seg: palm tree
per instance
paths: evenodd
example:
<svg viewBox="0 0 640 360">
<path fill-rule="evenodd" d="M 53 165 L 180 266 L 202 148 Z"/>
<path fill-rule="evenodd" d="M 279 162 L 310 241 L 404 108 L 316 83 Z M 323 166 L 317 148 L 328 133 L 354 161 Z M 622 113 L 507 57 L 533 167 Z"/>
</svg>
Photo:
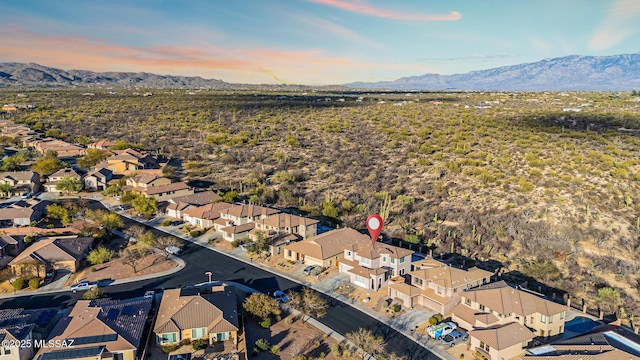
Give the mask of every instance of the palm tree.
<svg viewBox="0 0 640 360">
<path fill-rule="evenodd" d="M 56 190 L 62 191 L 68 194 L 72 192 L 79 192 L 83 186 L 82 182 L 78 179 L 66 176 L 59 180 L 56 184 Z"/>
</svg>

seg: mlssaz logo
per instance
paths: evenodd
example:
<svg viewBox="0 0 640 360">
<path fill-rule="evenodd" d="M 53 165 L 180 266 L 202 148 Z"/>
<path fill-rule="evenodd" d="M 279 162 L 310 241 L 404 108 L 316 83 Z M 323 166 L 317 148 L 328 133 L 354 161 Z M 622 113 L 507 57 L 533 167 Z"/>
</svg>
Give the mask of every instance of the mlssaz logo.
<svg viewBox="0 0 640 360">
<path fill-rule="evenodd" d="M 73 344 L 75 340 L 71 339 L 67 339 L 61 340 L 60 339 L 47 341 L 43 339 L 39 339 L 41 340 L 34 340 L 34 343 L 35 347 L 44 348 L 64 348 L 71 347 Z"/>
</svg>

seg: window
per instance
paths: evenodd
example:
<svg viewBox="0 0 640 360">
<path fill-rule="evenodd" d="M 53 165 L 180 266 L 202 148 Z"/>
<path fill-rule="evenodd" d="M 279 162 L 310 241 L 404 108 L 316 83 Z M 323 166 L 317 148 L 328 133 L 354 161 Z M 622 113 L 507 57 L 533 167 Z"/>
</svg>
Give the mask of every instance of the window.
<svg viewBox="0 0 640 360">
<path fill-rule="evenodd" d="M 399 264 L 400 262 L 401 264 L 405 262 L 405 257 L 404 257 L 400 258 Z"/>
<path fill-rule="evenodd" d="M 442 294 L 443 290 L 443 287 L 439 286 L 437 288 L 437 292 L 438 294 Z"/>
<path fill-rule="evenodd" d="M 488 352 L 490 351 L 490 349 L 489 345 L 482 342 L 480 342 L 480 348 Z"/>
<path fill-rule="evenodd" d="M 546 323 L 546 315 L 542 314 L 541 315 L 541 321 L 542 323 Z"/>
<path fill-rule="evenodd" d="M 124 354 L 122 353 L 112 353 L 113 359 L 114 360 L 124 360 Z"/>
<path fill-rule="evenodd" d="M 549 320 L 549 324 L 553 323 L 553 316 L 549 316 L 548 318 Z"/>
<path fill-rule="evenodd" d="M 420 278 L 414 277 L 415 281 L 416 284 L 423 285 L 423 280 Z"/>
<path fill-rule="evenodd" d="M 391 257 L 390 260 L 391 264 L 395 264 L 395 258 Z"/>
<path fill-rule="evenodd" d="M 224 332 L 222 333 L 217 333 L 216 336 L 216 341 L 224 341 L 229 339 L 229 332 Z"/>
<path fill-rule="evenodd" d="M 191 332 L 191 338 L 194 339 L 202 338 L 204 337 L 206 332 L 206 328 L 193 328 Z"/>
<path fill-rule="evenodd" d="M 522 347 L 523 349 L 527 347 L 528 342 L 526 340 L 522 342 Z"/>
<path fill-rule="evenodd" d="M 386 262 L 387 260 L 386 256 L 383 256 L 382 259 L 383 262 Z"/>
<path fill-rule="evenodd" d="M 361 263 L 366 265 L 370 265 L 370 259 L 366 258 L 362 257 L 364 258 L 361 258 Z"/>
<path fill-rule="evenodd" d="M 485 306 L 481 304 L 479 306 L 479 310 L 482 311 L 486 310 L 485 309 Z"/>
<path fill-rule="evenodd" d="M 164 333 L 166 334 L 162 334 L 158 335 L 158 341 L 160 344 L 173 343 L 177 341 L 177 337 L 176 333 Z"/>
<path fill-rule="evenodd" d="M 4 355 L 11 355 L 11 348 L 9 347 L 4 347 Z"/>
<path fill-rule="evenodd" d="M 347 251 L 347 256 L 351 256 L 351 251 Z"/>
<path fill-rule="evenodd" d="M 364 282 L 364 278 L 362 276 L 358 275 L 356 275 L 356 281 L 359 282 L 363 283 Z"/>
<path fill-rule="evenodd" d="M 469 298 L 465 298 L 465 304 L 469 306 L 471 305 L 471 300 Z"/>
<path fill-rule="evenodd" d="M 565 312 L 564 311 L 560 313 L 560 319 L 564 319 Z"/>
</svg>

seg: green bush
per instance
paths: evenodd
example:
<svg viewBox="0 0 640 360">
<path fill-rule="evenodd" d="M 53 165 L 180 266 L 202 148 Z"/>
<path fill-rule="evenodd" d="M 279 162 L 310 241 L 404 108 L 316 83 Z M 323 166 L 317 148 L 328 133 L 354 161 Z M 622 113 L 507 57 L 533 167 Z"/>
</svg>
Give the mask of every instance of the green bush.
<svg viewBox="0 0 640 360">
<path fill-rule="evenodd" d="M 91 268 L 91 272 L 96 272 L 97 270 L 97 268 L 93 267 Z"/>
<path fill-rule="evenodd" d="M 258 339 L 255 343 L 255 345 L 258 349 L 262 351 L 265 351 L 269 350 L 270 346 L 268 340 L 264 339 L 260 338 L 262 339 Z"/>
<path fill-rule="evenodd" d="M 18 291 L 24 289 L 25 287 L 25 279 L 21 277 L 19 277 L 13 281 L 12 285 L 14 289 Z"/>
<path fill-rule="evenodd" d="M 168 354 L 178 349 L 179 345 L 177 344 L 172 344 L 170 345 L 162 345 L 161 347 L 162 351 L 166 354 Z"/>
<path fill-rule="evenodd" d="M 326 355 L 325 352 L 320 352 L 319 357 L 321 358 L 325 358 Z"/>
<path fill-rule="evenodd" d="M 97 299 L 105 297 L 105 295 L 103 291 L 99 288 L 97 286 L 86 291 L 83 295 L 83 299 L 86 300 L 90 300 Z"/>
<path fill-rule="evenodd" d="M 51 229 L 54 228 L 54 224 L 47 224 L 46 227 L 47 229 Z"/>
<path fill-rule="evenodd" d="M 438 322 L 438 320 L 433 316 L 432 316 L 428 319 L 428 323 L 432 326 L 437 324 Z"/>
<path fill-rule="evenodd" d="M 438 313 L 439 314 L 434 314 L 433 317 L 437 320 L 437 324 L 438 323 L 442 322 L 443 318 L 443 315 Z"/>
<path fill-rule="evenodd" d="M 392 299 L 385 299 L 382 304 L 383 308 L 385 308 L 389 307 L 392 301 L 390 300 Z"/>
<path fill-rule="evenodd" d="M 252 351 L 252 356 L 254 356 L 254 357 L 259 355 L 260 351 L 257 347 L 254 347 Z"/>
<path fill-rule="evenodd" d="M 197 339 L 192 342 L 192 347 L 195 351 L 204 349 L 208 347 L 208 343 L 207 339 Z"/>
<path fill-rule="evenodd" d="M 38 289 L 40 285 L 40 278 L 35 277 L 30 279 L 28 285 L 29 283 L 29 288 L 33 290 Z"/>
<path fill-rule="evenodd" d="M 161 225 L 167 227 L 165 226 L 170 226 L 171 224 L 171 220 L 166 220 L 162 221 Z"/>
<path fill-rule="evenodd" d="M 393 307 L 394 312 L 400 312 L 401 308 L 401 306 L 397 304 Z"/>
<path fill-rule="evenodd" d="M 189 232 L 190 236 L 195 238 L 200 236 L 201 234 L 202 236 L 203 231 L 201 230 L 195 229 L 197 230 L 193 230 Z"/>
<path fill-rule="evenodd" d="M 240 240 L 236 239 L 231 242 L 231 245 L 233 248 L 237 248 L 242 244 L 242 240 Z"/>
<path fill-rule="evenodd" d="M 27 235 L 26 237 L 25 235 L 24 241 L 26 244 L 30 244 L 36 240 L 35 236 L 31 235 Z"/>
<path fill-rule="evenodd" d="M 268 317 L 265 318 L 261 320 L 263 321 L 260 321 L 260 326 L 266 329 L 270 327 L 272 323 L 270 318 Z"/>
<path fill-rule="evenodd" d="M 270 352 L 274 355 L 278 355 L 280 350 L 280 348 L 276 345 L 272 345 L 274 346 L 271 346 Z"/>
</svg>

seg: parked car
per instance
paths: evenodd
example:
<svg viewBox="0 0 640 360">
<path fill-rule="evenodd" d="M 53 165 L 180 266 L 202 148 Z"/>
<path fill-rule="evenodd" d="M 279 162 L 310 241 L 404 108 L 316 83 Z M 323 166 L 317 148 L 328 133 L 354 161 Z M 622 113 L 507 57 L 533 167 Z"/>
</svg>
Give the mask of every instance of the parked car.
<svg viewBox="0 0 640 360">
<path fill-rule="evenodd" d="M 449 334 L 443 336 L 441 340 L 444 345 L 448 345 L 452 347 L 458 343 L 462 341 L 466 341 L 468 338 L 468 334 L 459 328 L 458 330 L 454 331 Z"/>
<path fill-rule="evenodd" d="M 73 293 L 77 293 L 75 292 L 80 291 L 88 290 L 92 288 L 97 287 L 97 284 L 85 280 L 71 286 L 70 289 Z"/>
<path fill-rule="evenodd" d="M 437 340 L 438 340 L 442 337 L 451 333 L 457 328 L 457 324 L 450 322 L 445 322 L 431 326 L 426 329 L 429 336 Z"/>
<path fill-rule="evenodd" d="M 166 248 L 165 247 L 165 252 L 172 255 L 176 255 L 180 252 L 180 248 L 179 248 L 175 246 L 170 246 Z"/>
<path fill-rule="evenodd" d="M 57 270 L 54 269 L 46 273 L 44 280 L 45 283 L 48 283 L 53 281 L 57 273 Z"/>
<path fill-rule="evenodd" d="M 317 267 L 313 265 L 308 265 L 310 266 L 305 267 L 303 271 L 306 275 L 311 275 L 314 270 Z"/>
<path fill-rule="evenodd" d="M 274 298 L 280 302 L 285 303 L 289 301 L 289 297 L 282 291 L 278 290 L 273 293 Z"/>
<path fill-rule="evenodd" d="M 21 199 L 27 199 L 31 198 L 32 194 L 33 193 L 29 192 L 21 195 Z"/>
<path fill-rule="evenodd" d="M 150 290 L 145 292 L 143 298 L 146 299 L 152 299 L 154 297 L 155 293 L 155 291 L 154 290 Z"/>
<path fill-rule="evenodd" d="M 169 224 L 172 226 L 178 226 L 184 223 L 182 222 L 184 221 L 178 220 L 174 220 L 176 221 L 173 221 Z"/>
</svg>

